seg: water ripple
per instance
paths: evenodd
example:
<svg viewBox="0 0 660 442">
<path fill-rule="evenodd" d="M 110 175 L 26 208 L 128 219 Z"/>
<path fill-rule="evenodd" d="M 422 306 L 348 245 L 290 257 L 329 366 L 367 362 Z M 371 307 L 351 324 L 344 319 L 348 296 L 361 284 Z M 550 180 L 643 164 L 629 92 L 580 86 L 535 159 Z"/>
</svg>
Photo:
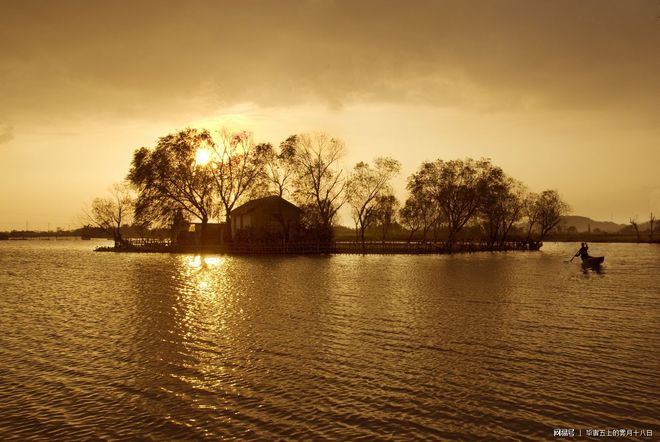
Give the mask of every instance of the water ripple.
<svg viewBox="0 0 660 442">
<path fill-rule="evenodd" d="M 660 407 L 660 300 L 657 279 L 660 268 L 660 248 L 632 245 L 593 245 L 608 257 L 605 272 L 598 274 L 564 262 L 574 245 L 548 244 L 540 254 L 478 254 L 459 256 L 246 257 L 94 254 L 88 242 L 43 242 L 0 243 L 0 435 L 3 440 L 323 440 L 535 440 L 551 438 L 553 428 L 628 428 L 660 430 L 657 411 Z"/>
</svg>

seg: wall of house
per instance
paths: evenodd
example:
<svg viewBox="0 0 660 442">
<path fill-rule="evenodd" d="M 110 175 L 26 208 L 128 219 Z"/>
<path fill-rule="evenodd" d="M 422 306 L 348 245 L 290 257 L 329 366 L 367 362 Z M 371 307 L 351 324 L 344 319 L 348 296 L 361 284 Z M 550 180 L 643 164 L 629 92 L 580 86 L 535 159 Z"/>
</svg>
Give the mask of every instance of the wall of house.
<svg viewBox="0 0 660 442">
<path fill-rule="evenodd" d="M 181 228 L 176 237 L 176 243 L 179 245 L 192 246 L 201 244 L 201 223 L 191 223 Z M 208 223 L 206 233 L 205 245 L 221 244 L 224 240 L 224 233 L 225 223 Z"/>
<path fill-rule="evenodd" d="M 232 234 L 232 238 L 240 240 L 249 240 L 264 241 L 275 240 L 278 236 L 284 235 L 280 219 L 283 218 L 285 223 L 288 225 L 289 235 L 298 229 L 301 212 L 296 208 L 287 203 L 283 204 L 276 200 L 272 199 L 266 199 L 246 213 L 239 209 L 236 213 L 232 214 L 231 224 Z"/>
<path fill-rule="evenodd" d="M 235 236 L 238 231 L 253 226 L 253 220 L 250 214 L 243 214 L 239 215 L 234 215 L 231 221 L 232 223 L 232 236 Z"/>
</svg>

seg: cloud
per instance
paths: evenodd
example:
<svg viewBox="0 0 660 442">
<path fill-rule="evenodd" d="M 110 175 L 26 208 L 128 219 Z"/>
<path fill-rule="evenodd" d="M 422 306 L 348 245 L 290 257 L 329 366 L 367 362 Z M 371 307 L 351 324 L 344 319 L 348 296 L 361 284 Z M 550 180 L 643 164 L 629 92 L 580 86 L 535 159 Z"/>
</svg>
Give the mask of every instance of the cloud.
<svg viewBox="0 0 660 442">
<path fill-rule="evenodd" d="M 623 109 L 644 119 L 658 115 L 660 104 L 655 98 L 660 94 L 660 59 L 654 56 L 660 36 L 656 0 L 555 2 L 529 1 L 417 1 L 411 5 L 396 1 L 292 1 L 272 2 L 144 1 L 126 8 L 97 2 L 64 1 L 7 3 L 0 22 L 0 95 L 8 102 L 2 109 L 21 113 L 129 116 L 215 109 L 219 106 L 251 101 L 261 106 L 283 106 L 317 101 L 335 107 L 354 102 L 412 103 L 489 112 L 534 107 L 562 110 Z"/>
<path fill-rule="evenodd" d="M 10 125 L 5 123 L 0 123 L 0 144 L 2 144 L 10 142 L 14 137 L 14 131 L 13 126 Z"/>
</svg>

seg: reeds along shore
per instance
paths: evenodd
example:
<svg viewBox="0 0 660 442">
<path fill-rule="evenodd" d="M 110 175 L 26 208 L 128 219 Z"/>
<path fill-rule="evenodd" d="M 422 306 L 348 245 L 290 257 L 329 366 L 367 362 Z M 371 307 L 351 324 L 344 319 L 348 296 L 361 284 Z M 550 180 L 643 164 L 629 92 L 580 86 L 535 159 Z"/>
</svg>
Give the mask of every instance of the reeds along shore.
<svg viewBox="0 0 660 442">
<path fill-rule="evenodd" d="M 99 247 L 95 251 L 105 251 L 137 253 L 209 253 L 232 254 L 375 254 L 441 254 L 483 252 L 490 251 L 537 251 L 542 247 L 542 243 L 519 241 L 493 245 L 481 242 L 455 242 L 450 246 L 445 243 L 385 242 L 345 242 L 337 241 L 326 244 L 315 242 L 308 242 L 284 244 L 272 243 L 232 243 L 210 246 L 181 246 L 173 245 L 168 241 L 130 240 L 124 245 L 117 247 Z"/>
</svg>

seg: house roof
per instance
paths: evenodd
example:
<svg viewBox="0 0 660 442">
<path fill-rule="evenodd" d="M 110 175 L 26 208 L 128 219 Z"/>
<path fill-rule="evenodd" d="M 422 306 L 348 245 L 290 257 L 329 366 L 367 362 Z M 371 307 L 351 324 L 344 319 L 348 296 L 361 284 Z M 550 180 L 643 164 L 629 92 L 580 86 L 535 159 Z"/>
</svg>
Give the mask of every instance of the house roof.
<svg viewBox="0 0 660 442">
<path fill-rule="evenodd" d="M 298 211 L 302 210 L 292 203 L 276 195 L 275 195 L 265 197 L 252 200 L 247 202 L 236 208 L 230 212 L 231 216 L 249 213 L 255 210 L 255 209 L 264 207 L 268 209 L 279 210 L 286 209 Z"/>
</svg>

